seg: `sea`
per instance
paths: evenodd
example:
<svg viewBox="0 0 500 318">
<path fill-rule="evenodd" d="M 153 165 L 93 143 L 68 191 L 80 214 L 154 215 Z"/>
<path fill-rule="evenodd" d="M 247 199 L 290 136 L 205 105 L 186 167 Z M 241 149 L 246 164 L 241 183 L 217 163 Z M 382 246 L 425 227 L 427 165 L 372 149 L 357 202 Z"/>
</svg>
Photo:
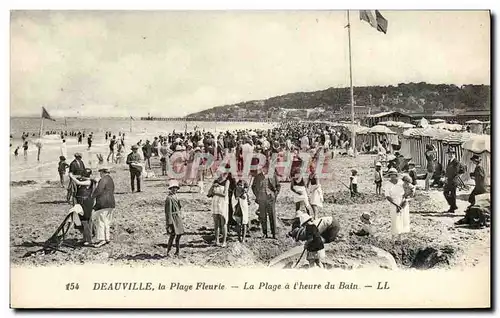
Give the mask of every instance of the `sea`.
<svg viewBox="0 0 500 318">
<path fill-rule="evenodd" d="M 102 154 L 105 160 L 108 154 L 108 143 L 105 139 L 105 132 L 109 131 L 118 136 L 119 132 L 125 133 L 125 146 L 127 152 L 131 145 L 141 140 L 151 139 L 159 135 L 166 135 L 174 131 L 192 131 L 196 129 L 214 132 L 247 129 L 267 129 L 275 127 L 278 123 L 268 122 L 205 122 L 183 121 L 145 121 L 137 119 L 121 118 L 65 118 L 54 121 L 44 119 L 43 126 L 43 131 L 68 131 L 92 133 L 94 137 L 91 149 L 88 150 L 87 141 L 85 137 L 82 144 L 77 144 L 77 137 L 66 137 L 67 163 L 71 161 L 75 152 L 80 152 L 86 165 L 91 168 L 97 168 L 97 154 Z M 44 135 L 42 139 L 42 147 L 39 163 L 37 159 L 37 147 L 33 144 L 29 143 L 28 155 L 24 157 L 22 146 L 22 135 L 24 131 L 31 135 L 35 133 L 36 137 L 28 137 L 33 142 L 39 140 L 38 135 L 40 127 L 40 118 L 26 117 L 11 117 L 10 122 L 11 142 L 10 151 L 10 181 L 24 181 L 31 180 L 41 183 L 48 181 L 55 181 L 59 179 L 57 168 L 59 157 L 62 152 L 60 135 Z M 18 157 L 14 156 L 14 151 L 20 145 Z"/>
</svg>

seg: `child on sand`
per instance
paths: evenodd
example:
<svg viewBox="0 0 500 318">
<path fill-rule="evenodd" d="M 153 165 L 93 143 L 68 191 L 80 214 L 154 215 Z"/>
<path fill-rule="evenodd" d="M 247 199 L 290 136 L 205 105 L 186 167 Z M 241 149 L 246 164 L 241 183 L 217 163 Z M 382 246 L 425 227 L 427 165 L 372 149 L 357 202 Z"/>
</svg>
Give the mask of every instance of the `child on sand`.
<svg viewBox="0 0 500 318">
<path fill-rule="evenodd" d="M 408 174 L 404 174 L 402 178 L 403 184 L 404 193 L 402 207 L 404 207 L 408 202 L 408 200 L 415 196 L 416 187 L 412 184 L 412 180 L 410 176 Z"/>
<path fill-rule="evenodd" d="M 69 166 L 65 161 L 67 159 L 63 156 L 60 156 L 59 158 L 60 160 L 58 164 L 58 172 L 59 174 L 61 187 L 64 188 L 64 176 L 66 172 L 66 169 L 70 167 Z"/>
<path fill-rule="evenodd" d="M 319 266 L 317 267 L 323 268 L 323 264 L 325 256 L 324 244 L 318 229 L 316 225 L 313 223 L 312 218 L 308 214 L 302 213 L 300 216 L 300 225 L 305 227 L 305 231 L 306 241 L 304 247 L 307 251 L 307 259 L 309 262 L 309 266 L 312 267 Z"/>
<path fill-rule="evenodd" d="M 415 186 L 417 185 L 417 175 L 415 167 L 415 163 L 412 161 L 411 160 L 408 164 L 409 169 L 408 173 L 411 179 L 411 184 Z"/>
<path fill-rule="evenodd" d="M 360 217 L 361 223 L 362 221 L 362 225 L 361 229 L 355 232 L 352 232 L 350 233 L 358 236 L 366 236 L 373 235 L 373 233 L 371 225 L 370 214 L 366 213 L 363 213 Z"/>
<path fill-rule="evenodd" d="M 382 175 L 381 168 L 382 166 L 380 162 L 377 162 L 375 166 L 374 181 L 374 182 L 376 186 L 376 195 L 381 195 L 382 183 Z"/>
<path fill-rule="evenodd" d="M 351 194 L 351 197 L 353 197 L 358 194 L 357 183 L 357 171 L 356 169 L 352 169 L 351 171 L 352 175 L 350 177 L 350 186 L 349 186 Z"/>
<path fill-rule="evenodd" d="M 247 234 L 249 217 L 249 200 L 248 189 L 249 187 L 247 182 L 243 180 L 239 180 L 236 185 L 234 192 L 234 198 L 233 202 L 237 202 L 236 203 L 234 210 L 235 211 L 233 216 L 235 220 L 239 225 L 238 230 L 238 239 L 240 242 L 244 242 Z"/>
</svg>

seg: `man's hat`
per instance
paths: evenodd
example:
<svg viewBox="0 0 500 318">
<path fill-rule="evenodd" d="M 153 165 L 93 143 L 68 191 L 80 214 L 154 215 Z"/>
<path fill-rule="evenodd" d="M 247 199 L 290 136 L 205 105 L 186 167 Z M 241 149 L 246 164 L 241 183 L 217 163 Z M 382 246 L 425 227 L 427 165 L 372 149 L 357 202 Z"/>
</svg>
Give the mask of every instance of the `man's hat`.
<svg viewBox="0 0 500 318">
<path fill-rule="evenodd" d="M 410 162 L 409 160 L 408 165 L 413 165 L 414 167 L 415 163 L 416 162 L 411 161 Z"/>
<path fill-rule="evenodd" d="M 176 187 L 176 188 L 180 188 L 179 183 L 177 180 L 173 179 L 169 181 L 168 188 L 169 189 Z"/>
<path fill-rule="evenodd" d="M 133 150 L 136 150 L 140 148 L 135 144 L 131 146 L 132 151 Z"/>
<path fill-rule="evenodd" d="M 102 167 L 97 171 L 99 172 L 110 173 L 110 169 L 107 167 Z"/>
<path fill-rule="evenodd" d="M 62 161 L 66 160 L 67 159 L 63 156 L 61 156 L 58 158 Z"/>
<path fill-rule="evenodd" d="M 375 166 L 380 167 L 383 165 L 379 162 L 377 162 Z"/>
<path fill-rule="evenodd" d="M 299 217 L 301 227 L 302 226 L 306 223 L 312 219 L 313 218 L 309 215 L 305 213 L 302 213 Z"/>
<path fill-rule="evenodd" d="M 79 158 L 77 157 L 82 158 L 82 154 L 78 152 L 77 151 L 74 155 L 74 157 L 76 157 Z"/>
<path fill-rule="evenodd" d="M 388 175 L 398 175 L 398 171 L 394 168 L 390 168 L 388 172 Z"/>
<path fill-rule="evenodd" d="M 473 161 L 479 161 L 481 160 L 481 156 L 480 158 L 477 154 L 474 154 L 471 158 L 470 160 Z"/>
</svg>

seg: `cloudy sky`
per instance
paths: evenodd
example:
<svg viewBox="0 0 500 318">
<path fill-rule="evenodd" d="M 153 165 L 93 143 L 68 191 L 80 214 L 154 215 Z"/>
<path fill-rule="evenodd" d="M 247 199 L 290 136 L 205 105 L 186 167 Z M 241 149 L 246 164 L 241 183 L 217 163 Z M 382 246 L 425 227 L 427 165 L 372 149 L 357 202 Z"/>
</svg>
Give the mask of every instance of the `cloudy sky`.
<svg viewBox="0 0 500 318">
<path fill-rule="evenodd" d="M 35 115 L 44 105 L 53 116 L 138 116 L 145 115 L 182 116 L 214 106 L 270 97 L 297 91 L 310 91 L 349 85 L 347 31 L 344 27 L 347 20 L 345 11 L 233 12 L 103 11 L 99 12 L 85 11 L 16 11 L 11 13 L 11 115 Z M 395 85 L 402 82 L 417 82 L 467 84 L 490 84 L 490 24 L 488 12 L 434 11 L 381 11 L 389 23 L 388 34 L 380 33 L 359 19 L 359 11 L 351 11 L 353 80 L 355 86 L 378 85 Z"/>
</svg>

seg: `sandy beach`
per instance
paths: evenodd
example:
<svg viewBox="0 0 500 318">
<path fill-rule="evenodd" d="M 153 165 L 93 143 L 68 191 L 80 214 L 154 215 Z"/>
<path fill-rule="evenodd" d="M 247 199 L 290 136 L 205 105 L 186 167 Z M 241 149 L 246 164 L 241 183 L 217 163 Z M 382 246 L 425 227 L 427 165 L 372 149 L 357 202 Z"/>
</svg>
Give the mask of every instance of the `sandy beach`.
<svg viewBox="0 0 500 318">
<path fill-rule="evenodd" d="M 181 239 L 181 253 L 179 257 L 165 257 L 167 238 L 165 227 L 164 202 L 166 194 L 167 176 L 144 180 L 143 193 L 130 193 L 128 167 L 124 165 L 114 165 L 111 175 L 114 180 L 117 205 L 112 227 L 112 243 L 100 248 L 85 247 L 63 248 L 67 253 L 58 252 L 50 255 L 36 252 L 56 229 L 71 207 L 65 202 L 66 191 L 53 181 L 25 185 L 19 184 L 11 186 L 11 229 L 10 233 L 11 259 L 12 266 L 33 266 L 93 263 L 140 266 L 151 264 L 167 266 L 238 267 L 267 266 L 273 258 L 290 249 L 301 245 L 286 236 L 295 213 L 290 184 L 284 182 L 277 203 L 278 227 L 278 240 L 263 239 L 260 229 L 252 221 L 250 227 L 250 238 L 243 244 L 238 242 L 236 233 L 230 231 L 227 248 L 213 246 L 213 225 L 210 199 L 185 187 L 181 188 L 179 195 L 183 209 L 183 216 L 186 233 Z M 333 215 L 341 224 L 340 238 L 327 246 L 327 260 L 331 267 L 349 269 L 372 267 L 388 268 L 387 259 L 383 260 L 374 251 L 374 247 L 390 253 L 400 269 L 419 268 L 461 268 L 475 266 L 489 266 L 490 248 L 490 228 L 477 230 L 456 227 L 452 224 L 463 216 L 469 190 L 458 194 L 458 211 L 453 215 L 442 213 L 448 208 L 441 191 L 433 190 L 427 193 L 419 189 L 414 200 L 410 205 L 411 219 L 411 232 L 404 236 L 403 241 L 395 244 L 390 234 L 390 207 L 385 198 L 376 196 L 372 177 L 374 157 L 370 155 L 359 155 L 355 158 L 337 157 L 329 167 L 329 179 L 322 182 L 325 195 L 324 207 L 320 211 L 319 216 Z M 369 238 L 350 236 L 348 232 L 359 229 L 359 217 L 362 212 L 370 212 L 374 215 L 373 226 L 377 233 L 376 237 Z M 348 191 L 340 181 L 347 183 L 350 169 L 358 168 L 360 197 L 352 199 Z M 153 158 L 152 166 L 158 176 L 161 171 L 158 158 Z M 81 235 L 72 228 L 69 240 L 76 241 Z M 251 204 L 250 220 L 256 219 L 256 203 Z M 207 189 L 211 180 L 204 182 Z M 298 257 L 290 257 L 290 261 L 295 261 Z"/>
</svg>

